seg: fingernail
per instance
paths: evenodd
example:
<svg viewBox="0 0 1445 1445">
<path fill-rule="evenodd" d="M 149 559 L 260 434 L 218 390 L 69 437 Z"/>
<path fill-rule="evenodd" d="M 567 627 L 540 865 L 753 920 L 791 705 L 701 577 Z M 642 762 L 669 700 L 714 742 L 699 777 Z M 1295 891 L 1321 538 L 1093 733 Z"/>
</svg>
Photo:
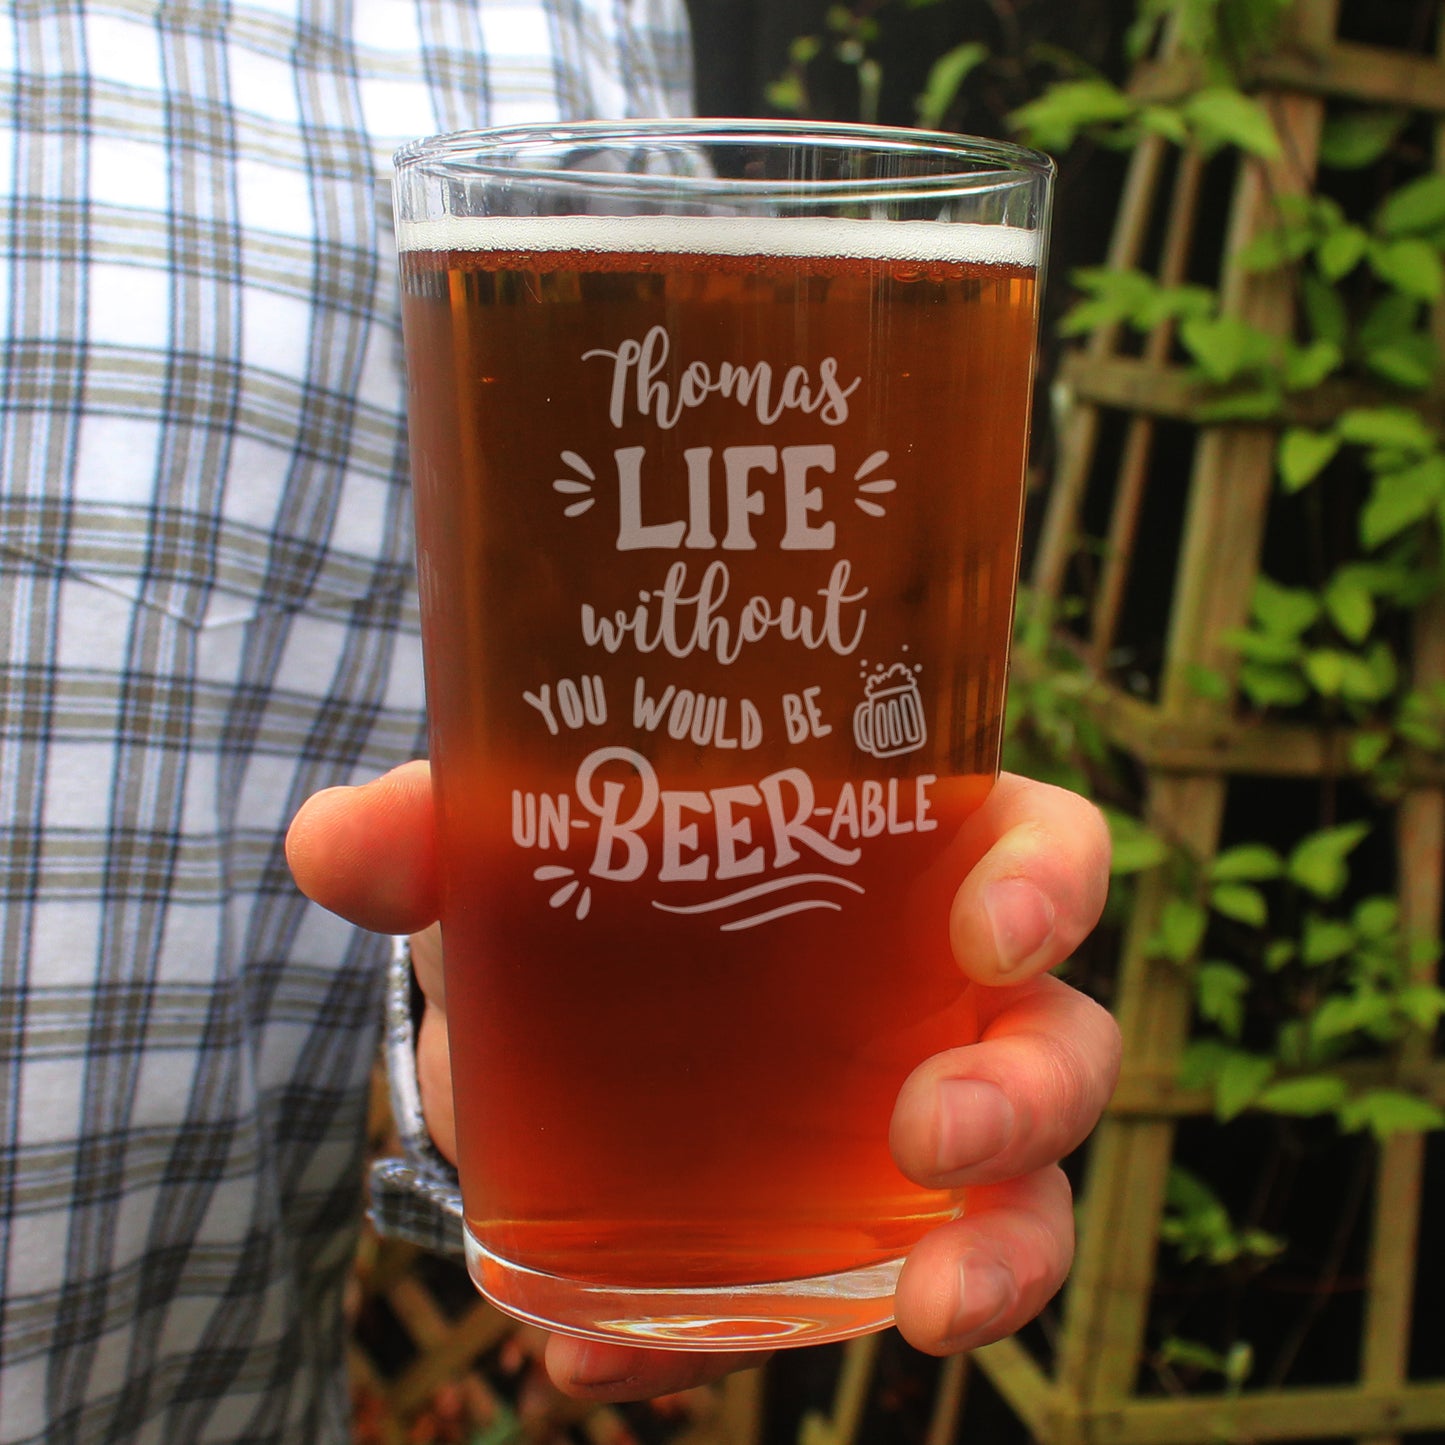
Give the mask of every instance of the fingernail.
<svg viewBox="0 0 1445 1445">
<path fill-rule="evenodd" d="M 959 1297 L 950 1332 L 950 1341 L 960 1341 L 976 1334 L 1004 1314 L 1013 1301 L 1015 1285 L 1011 1273 L 991 1255 L 968 1254 L 959 1262 Z"/>
<path fill-rule="evenodd" d="M 1033 884 L 1023 879 L 1001 879 L 988 885 L 984 894 L 984 908 L 992 928 L 1001 974 L 1017 971 L 1044 946 L 1053 931 L 1055 911 L 1052 901 Z"/>
<path fill-rule="evenodd" d="M 1015 1113 L 1012 1103 L 999 1087 L 989 1081 L 976 1079 L 945 1079 L 939 1083 L 939 1115 L 937 1173 L 944 1175 L 985 1162 L 1000 1153 L 1012 1139 L 1015 1125 Z"/>
</svg>

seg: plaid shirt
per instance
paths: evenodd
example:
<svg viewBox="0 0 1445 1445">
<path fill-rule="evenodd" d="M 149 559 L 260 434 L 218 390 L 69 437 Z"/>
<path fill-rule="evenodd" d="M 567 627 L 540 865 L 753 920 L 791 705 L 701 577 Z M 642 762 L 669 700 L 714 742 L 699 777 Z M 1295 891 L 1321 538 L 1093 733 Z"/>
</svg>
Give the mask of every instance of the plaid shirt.
<svg viewBox="0 0 1445 1445">
<path fill-rule="evenodd" d="M 365 1086 L 376 1049 L 386 945 L 305 904 L 289 881 L 279 840 L 298 803 L 317 788 L 370 776 L 417 752 L 421 703 L 388 176 L 390 150 L 415 135 L 489 123 L 678 111 L 691 70 L 675 0 L 7 0 L 0 8 L 0 334 L 0 1070 L 0 1442 L 332 1442 L 348 1437 L 339 1306 L 360 1208 Z"/>
</svg>

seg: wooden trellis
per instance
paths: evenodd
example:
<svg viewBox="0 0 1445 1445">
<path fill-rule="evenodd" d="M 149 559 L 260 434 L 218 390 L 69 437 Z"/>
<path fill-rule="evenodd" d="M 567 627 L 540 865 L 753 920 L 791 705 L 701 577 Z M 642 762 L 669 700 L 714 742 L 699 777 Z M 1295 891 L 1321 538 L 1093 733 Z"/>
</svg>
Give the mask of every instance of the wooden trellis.
<svg viewBox="0 0 1445 1445">
<path fill-rule="evenodd" d="M 1246 623 L 1270 506 L 1277 430 L 1257 424 L 1200 427 L 1188 476 L 1158 475 L 1154 431 L 1161 422 L 1197 423 L 1201 396 L 1185 371 L 1169 364 L 1172 336 L 1162 327 L 1138 353 L 1127 353 L 1117 332 L 1099 333 L 1062 368 L 1071 405 L 1031 583 L 1045 605 L 1062 599 L 1107 416 L 1123 417 L 1124 437 L 1083 653 L 1096 670 L 1091 706 L 1113 744 L 1136 761 L 1145 775 L 1147 820 L 1206 860 L 1217 851 L 1228 783 L 1249 777 L 1323 777 L 1348 773 L 1346 738 L 1321 728 L 1241 719 L 1232 700 L 1203 697 L 1190 683 L 1201 667 L 1229 677 L 1233 662 L 1223 637 Z M 1445 1381 L 1406 1378 L 1425 1151 L 1419 1135 L 1396 1135 L 1378 1150 L 1361 1358 L 1357 1380 L 1328 1388 L 1250 1389 L 1229 1397 L 1146 1398 L 1137 1393 L 1168 1173 L 1179 1120 L 1212 1112 L 1212 1099 L 1179 1088 L 1174 1072 L 1190 1026 L 1191 988 L 1183 970 L 1148 955 L 1167 885 L 1148 875 L 1141 882 L 1120 958 L 1116 1008 L 1126 1040 L 1126 1070 L 1115 1102 L 1091 1146 L 1080 1221 L 1080 1246 L 1055 1360 L 1047 1370 L 1016 1340 L 978 1352 L 977 1361 L 1043 1445 L 1155 1445 L 1356 1435 L 1377 1440 L 1445 1426 Z M 1246 271 L 1238 257 L 1254 236 L 1275 223 L 1274 198 L 1307 191 L 1313 180 L 1327 98 L 1409 107 L 1436 115 L 1436 164 L 1445 171 L 1445 37 L 1435 58 L 1337 40 L 1341 0 L 1298 0 L 1276 52 L 1257 63 L 1253 77 L 1284 144 L 1279 162 L 1241 162 L 1219 266 L 1224 312 L 1277 335 L 1292 333 L 1294 304 L 1288 279 Z M 1105 662 L 1117 644 L 1146 491 L 1186 487 L 1183 530 L 1156 701 L 1143 701 L 1105 676 Z M 1109 258 L 1112 267 L 1150 269 L 1165 283 L 1184 279 L 1198 231 L 1201 161 L 1147 137 L 1133 155 Z M 1445 795 L 1437 774 L 1416 775 L 1398 811 L 1401 916 L 1412 934 L 1439 935 Z M 1445 1104 L 1445 1070 L 1424 1036 L 1410 1040 L 1376 1076 Z M 1436 607 L 1416 622 L 1414 674 L 1421 684 L 1445 678 L 1445 612 Z M 1135 75 L 1135 91 L 1177 94 L 1183 66 L 1166 39 L 1161 55 Z M 1326 421 L 1344 405 L 1384 399 L 1329 393 L 1312 398 L 1292 419 Z M 1437 423 L 1445 395 L 1424 402 Z"/>
<path fill-rule="evenodd" d="M 1204 859 L 1217 851 L 1230 781 L 1255 777 L 1319 778 L 1348 773 L 1348 739 L 1337 730 L 1241 718 L 1233 702 L 1202 696 L 1190 683 L 1198 667 L 1230 675 L 1234 660 L 1221 638 L 1245 623 L 1271 503 L 1276 430 L 1258 424 L 1199 427 L 1187 477 L 1158 474 L 1160 425 L 1197 425 L 1205 396 L 1182 368 L 1170 364 L 1173 337 L 1164 326 L 1131 351 L 1116 331 L 1099 332 L 1061 368 L 1070 406 L 1030 584 L 1045 605 L 1062 600 L 1106 426 L 1123 419 L 1108 525 L 1081 652 L 1096 673 L 1089 704 L 1113 744 L 1137 762 L 1147 779 L 1147 820 Z M 1078 1261 L 1066 1296 L 1055 1358 L 1046 1368 L 1016 1339 L 990 1346 L 973 1357 L 1042 1445 L 1181 1445 L 1354 1436 L 1381 1445 L 1406 1433 L 1445 1429 L 1445 1381 L 1407 1378 L 1423 1188 L 1424 1141 L 1400 1134 L 1378 1148 L 1361 1351 L 1356 1379 L 1327 1387 L 1249 1390 L 1227 1397 L 1144 1398 L 1138 1391 L 1168 1172 L 1179 1121 L 1212 1113 L 1212 1098 L 1179 1086 L 1176 1066 L 1190 1026 L 1191 988 L 1181 969 L 1148 956 L 1167 885 L 1142 879 L 1120 957 L 1115 1004 L 1126 1041 L 1126 1069 L 1111 1109 L 1092 1142 L 1081 1205 Z M 1311 187 L 1327 100 L 1398 106 L 1436 116 L 1435 165 L 1445 172 L 1445 14 L 1436 56 L 1389 51 L 1336 38 L 1342 4 L 1365 0 L 1298 0 L 1278 48 L 1254 64 L 1252 78 L 1284 142 L 1279 162 L 1241 162 L 1219 266 L 1226 313 L 1283 336 L 1293 329 L 1294 300 L 1286 279 L 1247 272 L 1237 260 L 1254 235 L 1274 223 L 1274 199 Z M 384 1438 L 399 1440 L 440 1379 L 470 1380 L 481 1413 L 502 1408 L 473 1366 L 511 1327 L 479 1299 L 459 1320 L 445 1315 L 414 1277 L 410 1254 L 388 1248 L 366 1262 L 365 1287 L 386 1301 L 419 1350 L 406 1369 L 388 1374 L 358 1346 L 353 1370 L 385 1404 Z M 1182 280 L 1197 257 L 1204 161 L 1147 136 L 1133 153 L 1107 264 L 1152 270 L 1165 284 Z M 1106 675 L 1126 617 L 1130 569 L 1150 488 L 1184 490 L 1184 523 L 1157 695 L 1146 702 Z M 1445 772 L 1417 770 L 1397 810 L 1400 905 L 1411 933 L 1439 936 L 1445 875 Z M 756 1445 L 762 1434 L 757 1373 L 702 1394 L 675 1438 L 690 1445 Z M 849 1345 L 831 1418 L 811 1422 L 814 1445 L 850 1445 L 857 1437 L 877 1342 Z M 1362 1080 L 1394 1084 L 1445 1105 L 1445 1065 L 1423 1035 L 1410 1039 L 1389 1062 L 1359 1067 Z M 581 1412 L 556 1398 L 535 1406 L 527 1439 L 568 1424 L 600 1443 L 628 1438 L 612 1411 Z M 1445 681 L 1445 608 L 1436 605 L 1417 618 L 1412 674 L 1419 685 Z M 928 1445 L 946 1445 L 956 1434 L 965 1377 L 961 1361 L 943 1373 Z M 1342 407 L 1376 399 L 1330 386 L 1293 403 L 1289 421 L 1326 424 Z M 1135 91 L 1176 94 L 1189 79 L 1166 41 L 1159 57 L 1139 68 Z M 1445 391 L 1421 402 L 1434 424 L 1445 424 Z M 1439 307 L 1435 331 L 1445 347 L 1445 307 Z"/>
</svg>

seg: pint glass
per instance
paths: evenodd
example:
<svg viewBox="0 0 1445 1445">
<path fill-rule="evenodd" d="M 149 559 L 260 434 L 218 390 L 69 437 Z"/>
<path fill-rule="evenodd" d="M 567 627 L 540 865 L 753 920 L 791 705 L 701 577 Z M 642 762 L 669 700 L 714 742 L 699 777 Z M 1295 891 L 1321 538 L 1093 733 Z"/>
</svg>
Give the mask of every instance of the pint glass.
<svg viewBox="0 0 1445 1445">
<path fill-rule="evenodd" d="M 975 1006 L 949 949 L 949 902 L 963 875 L 958 829 L 989 791 L 998 766 L 1050 164 L 1008 145 L 880 129 L 704 121 L 525 128 L 437 137 L 400 152 L 395 184 L 431 749 L 443 886 L 442 928 L 468 1263 L 477 1285 L 505 1311 L 575 1334 L 701 1348 L 808 1343 L 888 1324 L 894 1280 L 909 1246 L 966 1202 L 910 1183 L 888 1153 L 889 1117 L 899 1085 L 928 1055 L 975 1038 Z"/>
</svg>

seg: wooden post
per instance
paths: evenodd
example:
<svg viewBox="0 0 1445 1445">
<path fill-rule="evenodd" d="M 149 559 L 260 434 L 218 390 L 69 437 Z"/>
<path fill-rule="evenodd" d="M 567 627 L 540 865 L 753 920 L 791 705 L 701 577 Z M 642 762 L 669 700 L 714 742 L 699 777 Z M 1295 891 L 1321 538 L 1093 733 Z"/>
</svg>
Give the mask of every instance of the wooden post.
<svg viewBox="0 0 1445 1445">
<path fill-rule="evenodd" d="M 1370 1388 L 1398 1388 L 1405 1383 L 1414 1306 L 1414 1276 L 1420 1229 L 1426 1144 L 1420 1134 L 1393 1135 L 1381 1145 L 1371 1240 L 1361 1370 L 1363 1382 Z M 1399 898 L 1403 934 L 1411 940 L 1439 939 L 1442 925 L 1442 876 L 1445 866 L 1445 790 L 1438 786 L 1413 787 L 1399 805 L 1397 841 L 1400 870 Z M 1438 599 L 1417 617 L 1413 673 L 1418 687 L 1445 683 L 1445 607 Z M 1400 1055 L 1408 1073 L 1429 1064 L 1430 1040 L 1419 1031 L 1404 1043 Z M 1435 170 L 1445 175 L 1445 123 L 1434 126 Z M 1436 343 L 1445 342 L 1445 301 L 1433 308 Z M 1417 982 L 1434 983 L 1437 971 L 1433 964 L 1417 965 Z M 1366 1445 L 1399 1445 L 1396 1435 L 1367 1436 Z M 1445 16 L 1441 14 L 1436 53 L 1445 59 Z M 1445 397 L 1445 376 L 1437 377 L 1437 395 Z"/>
</svg>

